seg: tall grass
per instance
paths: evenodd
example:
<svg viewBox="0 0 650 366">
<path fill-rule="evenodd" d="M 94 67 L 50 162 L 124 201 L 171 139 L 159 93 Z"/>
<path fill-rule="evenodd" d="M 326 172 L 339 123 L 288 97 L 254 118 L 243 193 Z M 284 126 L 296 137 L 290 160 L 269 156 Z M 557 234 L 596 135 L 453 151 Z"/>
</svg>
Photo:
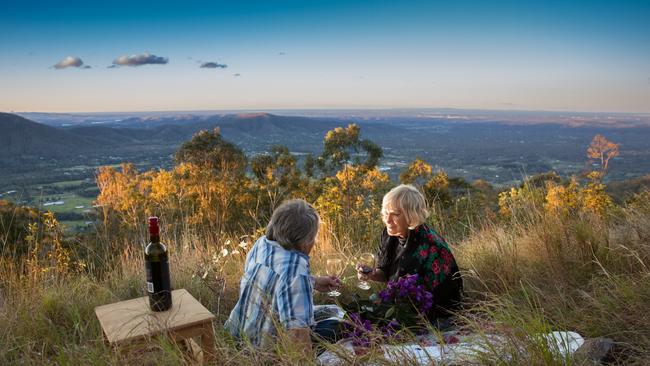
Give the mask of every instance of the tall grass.
<svg viewBox="0 0 650 366">
<path fill-rule="evenodd" d="M 459 246 L 456 251 L 460 264 L 466 271 L 464 278 L 467 291 L 476 302 L 476 308 L 492 315 L 503 323 L 514 323 L 510 321 L 537 313 L 540 319 L 558 329 L 574 330 L 586 337 L 609 337 L 620 343 L 625 350 L 620 356 L 622 362 L 633 364 L 647 364 L 650 360 L 650 319 L 646 316 L 650 310 L 650 210 L 638 206 L 618 209 L 604 217 L 585 214 L 566 216 L 551 214 L 540 209 L 528 209 L 506 224 L 494 224 L 476 231 Z M 533 321 L 519 322 L 526 326 L 536 323 Z"/>
<path fill-rule="evenodd" d="M 470 331 L 489 345 L 475 356 L 481 364 L 525 364 L 550 365 L 579 364 L 583 361 L 563 357 L 553 350 L 540 335 L 555 330 L 571 330 L 587 337 L 607 336 L 622 343 L 625 350 L 619 362 L 640 365 L 650 362 L 650 237 L 650 201 L 644 198 L 627 207 L 615 210 L 604 218 L 585 214 L 569 216 L 551 214 L 533 206 L 504 222 L 488 221 L 465 226 L 455 232 L 469 231 L 452 242 L 453 250 L 463 271 L 468 305 L 459 316 L 460 327 Z M 149 349 L 122 354 L 115 352 L 105 344 L 93 310 L 96 306 L 144 295 L 141 246 L 128 240 L 112 239 L 108 231 L 94 243 L 80 243 L 91 247 L 96 260 L 84 270 L 59 273 L 38 271 L 20 258 L 0 257 L 0 364 L 196 364 L 181 346 L 164 339 L 153 340 Z M 216 315 L 216 358 L 220 364 L 244 365 L 255 364 L 315 364 L 314 360 L 305 360 L 283 333 L 274 349 L 260 350 L 237 345 L 221 327 L 238 297 L 238 286 L 246 252 L 259 234 L 259 230 L 240 236 L 225 237 L 187 229 L 167 239 L 170 250 L 172 280 L 174 288 L 185 288 Z M 376 250 L 376 243 L 358 243 L 346 237 L 336 237 L 326 223 L 319 234 L 318 243 L 312 254 L 312 272 L 321 275 L 326 254 L 342 254 L 351 265 L 359 252 Z M 352 266 L 348 266 L 344 294 L 354 294 L 356 282 Z M 348 358 L 349 362 L 379 362 L 379 352 L 372 351 L 363 356 Z M 436 216 L 440 227 L 452 227 L 454 223 Z M 489 343 L 496 333 L 501 338 L 498 345 Z M 316 302 L 330 301 L 317 295 Z M 343 350 L 332 346 L 332 350 L 344 354 Z M 405 357 L 399 364 L 410 364 Z"/>
</svg>

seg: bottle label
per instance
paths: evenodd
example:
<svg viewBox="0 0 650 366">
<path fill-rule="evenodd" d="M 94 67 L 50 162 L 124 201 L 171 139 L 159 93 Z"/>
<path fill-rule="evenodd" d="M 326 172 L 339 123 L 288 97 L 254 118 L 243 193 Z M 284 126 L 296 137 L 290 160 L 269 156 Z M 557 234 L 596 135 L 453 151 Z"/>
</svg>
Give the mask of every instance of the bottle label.
<svg viewBox="0 0 650 366">
<path fill-rule="evenodd" d="M 168 261 L 165 259 L 159 262 L 146 262 L 145 266 L 146 268 L 146 279 L 148 292 L 155 293 L 162 291 L 170 291 L 170 283 L 169 268 Z"/>
</svg>

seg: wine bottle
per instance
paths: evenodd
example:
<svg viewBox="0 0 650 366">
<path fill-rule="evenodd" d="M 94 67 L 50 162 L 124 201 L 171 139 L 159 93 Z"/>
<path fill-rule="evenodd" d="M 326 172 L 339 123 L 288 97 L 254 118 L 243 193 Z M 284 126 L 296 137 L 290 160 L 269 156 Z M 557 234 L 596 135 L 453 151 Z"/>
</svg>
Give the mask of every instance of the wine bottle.
<svg viewBox="0 0 650 366">
<path fill-rule="evenodd" d="M 149 218 L 149 227 L 150 241 L 145 250 L 145 262 L 147 289 L 151 311 L 165 311 L 171 308 L 172 302 L 170 276 L 168 258 L 168 254 L 166 246 L 160 242 L 159 227 L 159 222 L 158 218 L 154 216 Z"/>
</svg>

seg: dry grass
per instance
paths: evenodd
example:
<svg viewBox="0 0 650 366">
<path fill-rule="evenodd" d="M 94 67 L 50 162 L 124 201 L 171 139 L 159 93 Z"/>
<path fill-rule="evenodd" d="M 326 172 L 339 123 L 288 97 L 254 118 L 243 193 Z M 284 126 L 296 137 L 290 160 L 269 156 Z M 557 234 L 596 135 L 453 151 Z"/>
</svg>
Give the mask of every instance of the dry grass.
<svg viewBox="0 0 650 366">
<path fill-rule="evenodd" d="M 650 363 L 650 234 L 650 211 L 643 205 L 614 211 L 607 219 L 587 216 L 559 217 L 533 209 L 507 223 L 492 223 L 472 230 L 468 237 L 454 246 L 456 256 L 462 269 L 468 294 L 468 310 L 461 315 L 464 326 L 485 337 L 495 332 L 505 336 L 505 347 L 487 350 L 478 356 L 481 364 L 530 364 L 549 365 L 572 364 L 578 361 L 559 357 L 547 348 L 537 335 L 554 330 L 572 330 L 589 337 L 606 336 L 627 345 L 627 352 L 621 362 L 640 365 Z M 0 364 L 143 364 L 193 364 L 180 347 L 164 339 L 153 341 L 150 351 L 117 355 L 103 343 L 100 328 L 93 311 L 95 306 L 143 295 L 143 266 L 140 247 L 131 245 L 107 256 L 97 265 L 82 272 L 63 275 L 30 272 L 23 262 L 10 258 L 0 258 Z M 315 360 L 305 360 L 286 338 L 281 337 L 275 349 L 255 350 L 250 347 L 238 348 L 221 327 L 238 297 L 238 284 L 246 252 L 258 233 L 249 236 L 217 238 L 188 230 L 170 241 L 172 280 L 175 288 L 185 288 L 217 316 L 215 324 L 218 364 L 239 365 L 314 364 Z M 321 274 L 325 254 L 339 253 L 352 263 L 356 254 L 373 249 L 373 243 L 355 243 L 345 238 L 335 238 L 324 225 L 313 253 L 312 272 Z M 356 283 L 349 265 L 344 293 L 354 293 Z M 361 358 L 348 360 L 360 363 L 378 359 L 376 353 L 371 352 Z M 326 301 L 319 295 L 317 302 Z"/>
</svg>

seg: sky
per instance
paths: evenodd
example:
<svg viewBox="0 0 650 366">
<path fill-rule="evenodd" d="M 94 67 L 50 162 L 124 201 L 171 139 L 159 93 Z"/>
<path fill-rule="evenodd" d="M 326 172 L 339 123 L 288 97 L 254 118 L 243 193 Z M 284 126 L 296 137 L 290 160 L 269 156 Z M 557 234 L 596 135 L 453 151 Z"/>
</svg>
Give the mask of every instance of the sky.
<svg viewBox="0 0 650 366">
<path fill-rule="evenodd" d="M 450 108 L 650 113 L 650 1 L 489 1 L 485 0 L 373 1 L 176 1 L 102 2 L 3 0 L 0 12 L 0 112 L 75 112 L 312 109 Z"/>
</svg>

